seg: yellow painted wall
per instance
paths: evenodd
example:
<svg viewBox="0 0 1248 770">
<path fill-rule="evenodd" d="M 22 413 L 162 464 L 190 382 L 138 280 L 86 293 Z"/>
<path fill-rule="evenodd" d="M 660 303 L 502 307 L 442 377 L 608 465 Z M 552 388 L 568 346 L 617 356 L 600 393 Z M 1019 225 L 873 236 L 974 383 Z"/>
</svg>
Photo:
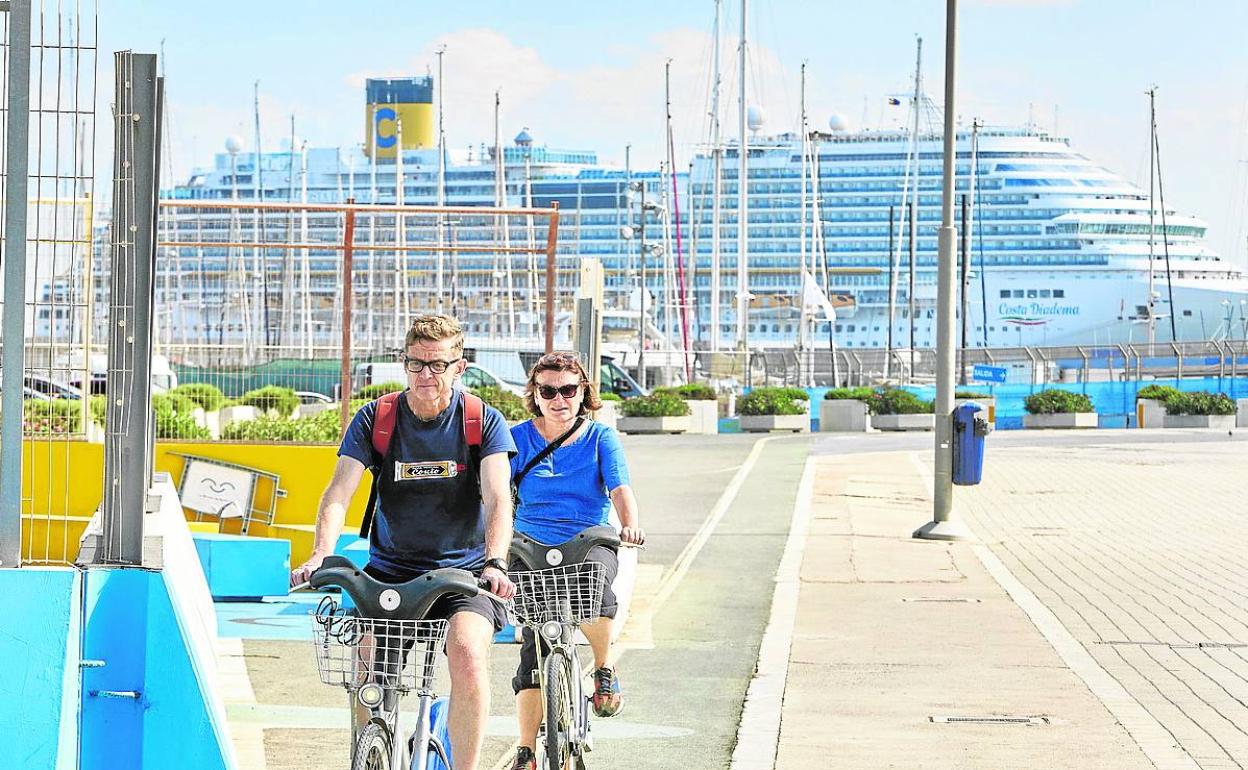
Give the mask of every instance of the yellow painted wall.
<svg viewBox="0 0 1248 770">
<path fill-rule="evenodd" d="M 176 484 L 180 480 L 185 459 L 177 454 L 188 454 L 242 465 L 278 475 L 280 487 L 286 491 L 286 496 L 278 499 L 273 527 L 253 523 L 248 534 L 253 536 L 285 538 L 292 543 L 291 562 L 295 565 L 302 563 L 311 552 L 317 508 L 321 496 L 332 475 L 337 459 L 337 445 L 260 444 L 224 442 L 157 442 L 155 463 L 156 469 L 170 472 Z M 357 531 L 368 495 L 370 476 L 366 473 L 349 509 L 345 532 Z M 238 532 L 239 520 L 227 520 L 225 532 Z M 270 490 L 262 485 L 257 491 L 257 500 L 267 500 Z"/>
<path fill-rule="evenodd" d="M 23 443 L 23 561 L 42 563 L 67 563 L 74 559 L 81 534 L 102 501 L 104 455 L 102 444 L 79 441 L 27 441 Z M 187 454 L 239 464 L 278 475 L 286 496 L 278 499 L 273 526 L 253 525 L 248 534 L 289 539 L 292 544 L 292 564 L 302 563 L 311 551 L 317 504 L 337 462 L 337 445 L 258 444 L 223 442 L 157 442 L 154 468 L 170 473 L 176 486 L 180 479 Z M 371 478 L 366 474 L 348 512 L 347 533 L 358 529 Z M 258 499 L 266 499 L 272 491 L 262 485 L 257 491 Z M 238 520 L 229 520 L 225 531 L 238 531 Z"/>
<path fill-rule="evenodd" d="M 392 158 L 396 157 L 398 128 L 396 120 L 402 123 L 402 145 L 404 149 L 421 149 L 436 146 L 433 108 L 431 104 L 409 103 L 405 104 L 365 104 L 365 153 L 373 149 L 375 138 L 377 158 Z M 388 117 L 391 110 L 394 117 Z"/>
<path fill-rule="evenodd" d="M 22 558 L 24 562 L 64 564 L 73 560 L 82 533 L 102 500 L 103 466 L 103 445 L 78 439 L 70 440 L 23 440 L 22 509 Z"/>
</svg>

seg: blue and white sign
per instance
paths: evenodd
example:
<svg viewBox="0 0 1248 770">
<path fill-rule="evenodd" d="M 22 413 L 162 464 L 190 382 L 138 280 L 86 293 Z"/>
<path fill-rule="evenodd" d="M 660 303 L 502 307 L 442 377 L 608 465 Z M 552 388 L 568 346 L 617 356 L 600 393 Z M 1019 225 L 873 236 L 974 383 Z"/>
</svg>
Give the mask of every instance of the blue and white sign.
<svg viewBox="0 0 1248 770">
<path fill-rule="evenodd" d="M 1007 370 L 1005 367 L 1001 367 L 977 364 L 973 366 L 972 379 L 983 382 L 1002 383 L 1006 383 Z"/>
</svg>

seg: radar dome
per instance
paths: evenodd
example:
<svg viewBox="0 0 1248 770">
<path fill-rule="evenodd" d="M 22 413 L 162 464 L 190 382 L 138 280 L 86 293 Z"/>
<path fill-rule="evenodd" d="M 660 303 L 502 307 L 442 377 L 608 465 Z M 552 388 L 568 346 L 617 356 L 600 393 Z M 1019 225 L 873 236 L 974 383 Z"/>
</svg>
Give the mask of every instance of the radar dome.
<svg viewBox="0 0 1248 770">
<path fill-rule="evenodd" d="M 832 132 L 845 132 L 849 130 L 849 123 L 847 118 L 843 114 L 835 113 L 829 117 L 828 123 L 829 127 Z"/>
<path fill-rule="evenodd" d="M 225 141 L 225 150 L 232 155 L 239 153 L 242 149 L 243 145 L 241 138 L 234 136 L 229 136 Z"/>
<path fill-rule="evenodd" d="M 533 139 L 526 126 L 514 139 L 516 145 L 523 146 L 529 146 L 533 144 Z"/>
<path fill-rule="evenodd" d="M 755 105 L 749 105 L 747 109 L 747 123 L 748 127 L 751 132 L 757 132 L 763 127 L 766 118 L 762 107 Z"/>
</svg>

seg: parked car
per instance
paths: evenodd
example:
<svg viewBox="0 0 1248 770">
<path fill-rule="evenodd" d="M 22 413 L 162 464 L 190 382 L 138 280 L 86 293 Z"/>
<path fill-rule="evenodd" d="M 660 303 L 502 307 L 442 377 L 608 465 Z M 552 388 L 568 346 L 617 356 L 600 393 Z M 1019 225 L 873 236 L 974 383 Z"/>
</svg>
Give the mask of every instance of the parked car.
<svg viewBox="0 0 1248 770">
<path fill-rule="evenodd" d="M 26 373 L 24 377 L 23 388 L 23 399 L 41 400 L 62 399 L 77 400 L 83 397 L 82 392 L 76 387 L 40 374 Z"/>
<path fill-rule="evenodd" d="M 319 392 L 301 391 L 296 391 L 295 394 L 300 400 L 300 404 L 305 405 L 325 403 L 332 403 L 335 401 L 330 397 Z"/>
<path fill-rule="evenodd" d="M 356 365 L 353 388 L 357 390 L 367 385 L 388 382 L 406 383 L 406 374 L 400 362 L 367 362 Z M 518 395 L 524 395 L 522 387 L 506 381 L 499 377 L 491 371 L 475 363 L 469 363 L 462 378 L 463 385 L 470 388 L 489 387 L 497 387 Z"/>
<path fill-rule="evenodd" d="M 615 364 L 613 360 L 604 355 L 601 360 L 600 375 L 600 390 L 604 392 L 613 393 L 623 398 L 629 398 L 648 394 L 648 390 L 641 387 L 632 376 Z"/>
</svg>

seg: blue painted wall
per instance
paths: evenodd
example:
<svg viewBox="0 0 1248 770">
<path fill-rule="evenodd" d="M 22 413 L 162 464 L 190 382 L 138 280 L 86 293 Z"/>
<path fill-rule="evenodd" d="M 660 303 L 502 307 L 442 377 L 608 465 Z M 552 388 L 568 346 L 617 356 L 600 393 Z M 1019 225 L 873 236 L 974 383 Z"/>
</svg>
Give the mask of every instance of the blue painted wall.
<svg viewBox="0 0 1248 770">
<path fill-rule="evenodd" d="M 219 770 L 235 767 L 217 694 L 210 692 L 209 664 L 199 658 L 212 652 L 192 640 L 184 610 L 176 609 L 164 573 L 138 569 L 91 568 L 85 575 L 84 657 L 105 660 L 106 666 L 84 670 L 82 684 L 82 735 L 81 770 L 167 767 L 174 756 L 178 767 L 185 770 Z M 138 698 L 108 697 L 107 691 L 138 693 Z"/>
<path fill-rule="evenodd" d="M 0 752 L 0 765 L 33 770 L 74 770 L 77 760 L 79 645 L 81 629 L 81 573 L 71 568 L 0 569 L 0 595 L 5 596 L 7 619 L 0 624 L 0 731 L 5 743 Z"/>
</svg>

